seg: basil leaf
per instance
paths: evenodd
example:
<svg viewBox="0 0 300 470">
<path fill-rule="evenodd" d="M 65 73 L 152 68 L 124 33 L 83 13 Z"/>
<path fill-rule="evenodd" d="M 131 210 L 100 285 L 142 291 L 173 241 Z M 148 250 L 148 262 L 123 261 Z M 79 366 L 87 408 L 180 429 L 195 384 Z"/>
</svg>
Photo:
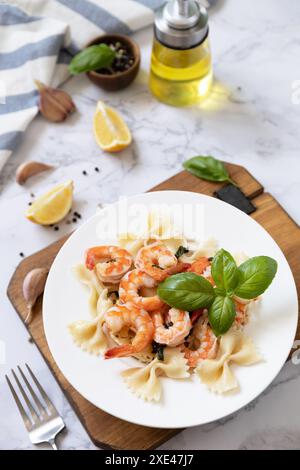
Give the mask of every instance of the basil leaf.
<svg viewBox="0 0 300 470">
<path fill-rule="evenodd" d="M 175 255 L 176 258 L 178 259 L 184 254 L 189 252 L 190 251 L 186 248 L 182 246 L 179 246 L 179 247 L 176 252 Z"/>
<path fill-rule="evenodd" d="M 236 315 L 235 305 L 231 298 L 227 296 L 217 296 L 214 301 L 209 310 L 208 318 L 211 326 L 215 335 L 218 336 L 225 334 L 229 330 L 232 325 Z"/>
<path fill-rule="evenodd" d="M 211 156 L 197 156 L 188 160 L 183 163 L 183 167 L 188 171 L 194 175 L 205 180 L 217 182 L 223 182 L 227 181 L 233 184 L 235 184 L 231 179 L 226 169 L 221 161 L 216 159 Z"/>
<path fill-rule="evenodd" d="M 94 45 L 87 48 L 83 50 L 74 56 L 69 65 L 69 70 L 71 74 L 78 74 L 83 72 L 87 72 L 107 67 L 111 65 L 117 53 L 104 43 L 102 44 Z"/>
<path fill-rule="evenodd" d="M 264 293 L 272 282 L 277 272 L 277 262 L 272 258 L 265 256 L 260 256 L 249 259 L 238 267 L 240 280 L 238 285 L 234 292 L 238 297 L 246 299 L 253 299 Z"/>
<path fill-rule="evenodd" d="M 187 311 L 193 311 L 200 308 L 209 307 L 213 301 L 215 296 L 213 287 L 205 278 L 194 273 L 182 273 L 171 276 L 161 283 L 158 287 L 157 293 L 162 300 L 170 306 Z"/>
<path fill-rule="evenodd" d="M 238 268 L 234 259 L 230 253 L 223 249 L 222 249 L 217 252 L 212 261 L 211 270 L 212 276 L 218 288 L 224 289 L 226 293 L 232 292 L 238 284 L 239 280 L 239 273 Z"/>
<path fill-rule="evenodd" d="M 226 296 L 226 292 L 224 288 L 220 287 L 215 287 L 214 292 L 215 290 L 215 295 L 218 296 Z"/>
</svg>

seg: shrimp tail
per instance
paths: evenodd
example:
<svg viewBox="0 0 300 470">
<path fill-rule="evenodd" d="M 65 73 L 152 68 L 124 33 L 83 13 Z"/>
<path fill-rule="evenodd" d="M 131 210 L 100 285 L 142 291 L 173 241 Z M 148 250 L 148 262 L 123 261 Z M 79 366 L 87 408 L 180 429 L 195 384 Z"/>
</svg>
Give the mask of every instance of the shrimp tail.
<svg viewBox="0 0 300 470">
<path fill-rule="evenodd" d="M 88 249 L 86 252 L 85 257 L 85 264 L 87 269 L 89 270 L 93 270 L 95 266 L 95 261 L 94 257 L 92 253 L 92 249 Z"/>
<path fill-rule="evenodd" d="M 185 272 L 189 270 L 191 266 L 191 264 L 189 263 L 178 262 L 176 265 L 170 268 L 169 267 L 167 271 L 169 276 L 170 275 L 171 275 L 180 273 Z"/>
<path fill-rule="evenodd" d="M 106 351 L 105 356 L 104 354 L 105 359 L 110 359 L 118 357 L 124 357 L 129 356 L 137 352 L 135 347 L 129 344 L 126 344 L 121 346 L 115 347 Z"/>
</svg>

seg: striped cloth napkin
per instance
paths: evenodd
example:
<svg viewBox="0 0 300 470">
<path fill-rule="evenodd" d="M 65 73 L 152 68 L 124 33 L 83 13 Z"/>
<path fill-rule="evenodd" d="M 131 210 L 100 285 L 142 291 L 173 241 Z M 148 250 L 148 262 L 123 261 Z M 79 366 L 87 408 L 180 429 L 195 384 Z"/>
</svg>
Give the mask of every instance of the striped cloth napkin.
<svg viewBox="0 0 300 470">
<path fill-rule="evenodd" d="M 0 170 L 19 143 L 28 125 L 38 112 L 38 93 L 34 84 L 34 78 L 46 84 L 56 86 L 62 83 L 68 76 L 67 66 L 72 55 L 82 48 L 94 37 L 104 32 L 118 32 L 124 34 L 130 34 L 150 24 L 153 20 L 153 11 L 166 0 L 11 0 L 4 2 L 0 0 L 0 157 Z"/>
</svg>

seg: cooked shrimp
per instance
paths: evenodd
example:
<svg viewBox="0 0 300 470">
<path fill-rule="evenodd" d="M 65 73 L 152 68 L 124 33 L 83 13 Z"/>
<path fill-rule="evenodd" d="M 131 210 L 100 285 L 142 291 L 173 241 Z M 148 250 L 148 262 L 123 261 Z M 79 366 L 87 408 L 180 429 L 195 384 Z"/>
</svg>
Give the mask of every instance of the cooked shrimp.
<svg viewBox="0 0 300 470">
<path fill-rule="evenodd" d="M 201 314 L 200 311 L 194 311 L 192 315 L 199 312 L 199 319 L 195 325 L 191 337 L 189 346 L 193 346 L 193 350 L 188 347 L 184 347 L 184 353 L 190 367 L 196 367 L 199 361 L 205 359 L 213 359 L 216 357 L 217 349 L 217 339 L 212 330 L 208 322 L 208 318 L 207 311 Z M 250 303 L 242 303 L 234 299 L 236 310 L 235 326 L 239 327 L 244 326 L 247 322 L 248 318 L 247 313 L 247 308 Z"/>
<path fill-rule="evenodd" d="M 198 273 L 196 274 L 202 275 L 204 272 L 210 265 L 211 264 L 208 258 L 206 257 L 201 257 L 191 264 L 191 265 L 188 270 L 188 271 Z"/>
<path fill-rule="evenodd" d="M 215 284 L 214 283 L 210 270 L 211 263 L 207 257 L 201 257 L 193 263 L 191 265 L 187 270 L 189 272 L 193 272 L 197 274 L 201 275 L 206 278 L 213 285 Z"/>
<path fill-rule="evenodd" d="M 162 300 L 158 296 L 156 293 L 156 289 L 157 283 L 154 279 L 144 272 L 138 269 L 134 269 L 126 274 L 122 279 L 120 283 L 119 290 L 119 297 L 122 302 L 127 303 L 129 302 L 134 304 L 137 308 L 143 308 L 148 311 L 152 311 L 161 308 L 164 304 Z M 142 296 L 143 292 L 149 295 L 147 296 Z"/>
<path fill-rule="evenodd" d="M 85 262 L 87 269 L 92 270 L 95 268 L 98 278 L 103 282 L 117 283 L 130 268 L 132 264 L 132 257 L 128 251 L 119 247 L 111 245 L 106 245 L 102 246 L 98 246 L 87 249 Z"/>
<path fill-rule="evenodd" d="M 159 282 L 163 281 L 165 279 L 171 274 L 175 274 L 178 261 L 174 254 L 164 245 L 161 243 L 157 242 L 150 245 L 143 247 L 138 251 L 135 262 L 135 266 L 139 269 L 145 272 L 154 279 Z"/>
<path fill-rule="evenodd" d="M 250 302 L 244 303 L 242 303 L 235 299 L 234 298 L 234 302 L 236 310 L 236 316 L 235 321 L 238 327 L 239 326 L 243 326 L 247 323 L 248 319 L 247 310 L 249 303 Z"/>
<path fill-rule="evenodd" d="M 176 274 L 184 272 L 187 272 L 191 265 L 190 263 L 185 263 L 178 261 L 177 264 L 172 267 L 169 268 L 166 277 Z"/>
<path fill-rule="evenodd" d="M 199 361 L 205 359 L 211 359 L 215 358 L 217 351 L 217 339 L 208 323 L 208 316 L 206 311 L 200 318 L 196 324 L 193 330 L 191 337 L 189 346 L 191 346 L 195 349 L 191 349 L 185 346 L 183 349 L 185 357 L 188 361 L 189 367 L 196 367 Z"/>
<path fill-rule="evenodd" d="M 192 325 L 190 318 L 189 313 L 185 311 L 179 310 L 175 308 L 170 308 L 166 315 L 164 311 L 162 310 L 153 313 L 152 318 L 155 328 L 154 336 L 154 340 L 158 343 L 174 347 L 178 345 L 183 342 L 185 338 L 189 333 L 191 329 Z"/>
<path fill-rule="evenodd" d="M 105 359 L 128 356 L 141 352 L 150 344 L 153 339 L 154 327 L 151 317 L 145 310 L 137 308 L 131 305 L 126 304 L 122 305 L 118 304 L 106 311 L 105 318 L 105 323 L 112 334 L 116 334 L 126 327 L 135 332 L 135 336 L 133 339 L 132 344 L 126 344 L 109 349 L 105 354 Z"/>
<path fill-rule="evenodd" d="M 204 308 L 200 308 L 200 309 L 195 310 L 192 312 L 190 317 L 192 325 L 194 325 L 200 317 L 204 312 L 205 310 Z"/>
</svg>

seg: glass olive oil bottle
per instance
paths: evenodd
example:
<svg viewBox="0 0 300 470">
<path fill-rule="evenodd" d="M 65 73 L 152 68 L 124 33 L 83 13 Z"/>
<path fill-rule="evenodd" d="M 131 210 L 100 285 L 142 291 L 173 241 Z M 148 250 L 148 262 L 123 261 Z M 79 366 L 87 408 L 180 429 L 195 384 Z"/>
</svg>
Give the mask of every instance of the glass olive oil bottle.
<svg viewBox="0 0 300 470">
<path fill-rule="evenodd" d="M 212 83 L 212 72 L 211 55 L 208 35 L 209 34 L 207 10 L 194 0 L 171 0 L 157 12 L 154 27 L 154 38 L 151 61 L 150 88 L 153 94 L 160 100 L 170 105 L 179 106 L 189 105 L 201 102 L 209 93 Z"/>
</svg>

